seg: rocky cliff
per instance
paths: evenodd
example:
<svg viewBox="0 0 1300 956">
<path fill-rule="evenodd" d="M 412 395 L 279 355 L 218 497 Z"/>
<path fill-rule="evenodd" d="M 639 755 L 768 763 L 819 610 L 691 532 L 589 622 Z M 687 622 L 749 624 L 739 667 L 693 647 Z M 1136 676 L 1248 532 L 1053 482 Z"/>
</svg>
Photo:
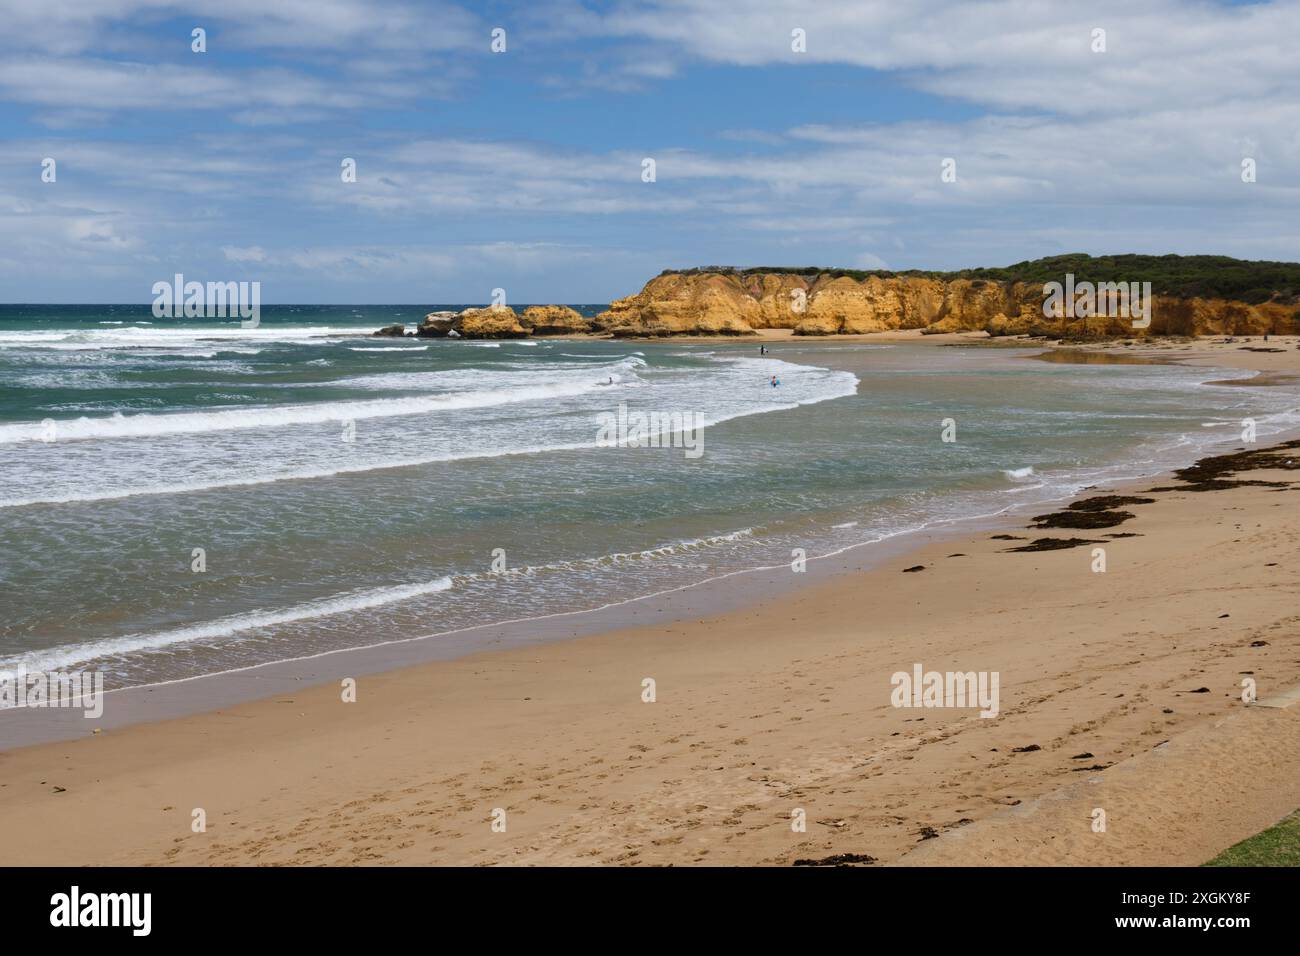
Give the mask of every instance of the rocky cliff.
<svg viewBox="0 0 1300 956">
<path fill-rule="evenodd" d="M 934 277 L 925 275 L 855 276 L 831 273 L 727 270 L 666 273 L 650 281 L 639 294 L 617 300 L 594 320 L 596 328 L 617 336 L 746 335 L 763 328 L 786 328 L 798 335 L 854 334 L 917 328 L 926 333 L 985 331 L 992 335 L 1037 334 L 1054 336 L 1179 334 L 1300 334 L 1300 310 L 1287 300 L 1252 303 L 1230 299 L 1153 294 L 1148 328 L 1134 328 L 1132 314 L 1073 316 L 1060 309 L 1051 317 L 1045 316 L 1043 282 Z"/>
<path fill-rule="evenodd" d="M 664 273 L 648 282 L 638 294 L 617 300 L 591 321 L 566 305 L 529 306 L 521 315 L 505 306 L 430 313 L 414 334 L 424 337 L 507 338 L 597 333 L 617 336 L 750 335 L 767 328 L 791 329 L 797 335 L 859 334 L 904 329 L 933 333 L 980 331 L 996 336 L 1027 334 L 1055 337 L 1300 334 L 1300 263 L 1237 260 L 1232 257 L 1129 254 L 1105 256 L 1069 253 L 997 267 L 947 272 L 897 272 L 808 268 L 707 268 Z M 382 328 L 376 335 L 405 335 L 404 326 Z M 1124 283 L 1122 300 L 1116 283 Z"/>
</svg>

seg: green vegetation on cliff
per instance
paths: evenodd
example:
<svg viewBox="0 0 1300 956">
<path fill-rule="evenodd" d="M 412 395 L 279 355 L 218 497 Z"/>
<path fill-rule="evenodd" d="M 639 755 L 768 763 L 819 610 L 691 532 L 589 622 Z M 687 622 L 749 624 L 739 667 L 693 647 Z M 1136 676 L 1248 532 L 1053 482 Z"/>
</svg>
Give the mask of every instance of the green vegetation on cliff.
<svg viewBox="0 0 1300 956">
<path fill-rule="evenodd" d="M 665 270 L 662 275 L 712 273 L 746 275 L 775 273 L 808 276 L 851 277 L 859 282 L 873 276 L 882 278 L 917 277 L 944 280 L 964 279 L 1038 284 L 1063 280 L 1066 273 L 1073 273 L 1076 282 L 1151 282 L 1153 294 L 1181 298 L 1213 298 L 1235 300 L 1252 305 L 1270 301 L 1293 305 L 1300 300 L 1300 263 L 1241 260 L 1225 256 L 1136 255 L 1092 256 L 1080 252 L 1020 262 L 1006 267 L 978 268 L 947 272 L 916 270 L 864 270 L 806 267 L 763 267 L 743 268 L 714 266 L 681 270 Z"/>
</svg>

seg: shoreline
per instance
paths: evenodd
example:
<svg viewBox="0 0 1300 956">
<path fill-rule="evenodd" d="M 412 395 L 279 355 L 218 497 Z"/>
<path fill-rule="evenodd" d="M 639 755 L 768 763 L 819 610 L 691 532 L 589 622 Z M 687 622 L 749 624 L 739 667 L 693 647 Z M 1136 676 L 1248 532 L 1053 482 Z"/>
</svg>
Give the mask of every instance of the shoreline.
<svg viewBox="0 0 1300 956">
<path fill-rule="evenodd" d="M 925 525 L 882 538 L 852 544 L 824 554 L 808 555 L 806 574 L 792 575 L 788 563 L 738 569 L 659 591 L 593 607 L 494 622 L 379 641 L 168 680 L 106 690 L 104 717 L 89 722 L 76 710 L 0 710 L 0 755 L 12 750 L 78 739 L 86 735 L 214 712 L 305 687 L 318 687 L 349 677 L 371 676 L 396 670 L 599 635 L 635 625 L 671 626 L 693 616 L 728 614 L 773 597 L 786 597 L 823 582 L 874 569 L 938 543 L 956 541 L 973 533 L 1021 528 L 1020 520 L 1035 511 L 1053 511 L 1085 490 L 1012 503 L 987 513 L 960 518 L 937 518 Z M 955 333 L 922 336 L 915 331 L 796 338 L 783 330 L 763 330 L 797 342 L 827 339 L 844 344 L 867 338 L 893 344 L 920 341 L 933 345 L 976 345 L 987 340 L 983 333 Z M 1090 354 L 1087 360 L 1108 364 L 1178 364 L 1134 355 Z M 1171 476 L 1168 469 L 1129 475 L 1109 482 L 1121 489 Z M 1226 439 L 1205 445 L 1195 457 L 1205 457 L 1236 442 Z M 1049 350 L 1022 358 L 1049 361 L 1072 350 Z M 1299 427 L 1269 438 L 1278 441 L 1300 435 Z M 685 597 L 686 605 L 657 606 Z M 1025 349 L 1024 342 L 992 347 Z M 1247 385 L 1255 379 L 1234 380 Z M 728 342 L 735 337 L 712 337 Z"/>
<path fill-rule="evenodd" d="M 811 562 L 805 581 L 786 570 L 739 573 L 732 606 L 649 608 L 660 596 L 552 619 L 545 634 L 510 649 L 480 649 L 455 659 L 407 657 L 426 638 L 365 650 L 373 669 L 358 669 L 357 649 L 327 653 L 313 672 L 270 664 L 222 682 L 238 695 L 215 703 L 194 688 L 212 677 L 136 690 L 152 712 L 90 736 L 76 714 L 76 738 L 0 751 L 0 836 L 15 852 L 15 863 L 789 863 L 852 851 L 899 863 L 918 845 L 917 833 L 963 832 L 963 851 L 925 835 L 928 863 L 965 859 L 974 834 L 1003 831 L 989 819 L 1012 802 L 1037 802 L 1070 778 L 1069 755 L 1138 758 L 1138 746 L 1155 726 L 1160 738 L 1205 728 L 1207 721 L 1245 709 L 1223 690 L 1238 661 L 1265 658 L 1260 693 L 1300 682 L 1293 642 L 1279 628 L 1293 604 L 1296 579 L 1279 589 L 1236 586 L 1227 612 L 1218 597 L 1225 574 L 1300 535 L 1277 495 L 1280 489 L 1247 486 L 1202 494 L 1182 488 L 1153 495 L 1106 545 L 1117 563 L 1106 576 L 1088 572 L 1089 547 L 1014 555 L 984 527 L 913 537 L 871 561 Z M 967 712 L 897 710 L 888 706 L 887 673 L 911 661 L 1001 672 L 1012 700 L 994 721 Z M 1158 653 L 1133 646 L 1148 616 L 1185 627 L 1190 604 L 1207 622 Z M 1214 690 L 1158 720 L 1132 712 L 1154 687 L 1180 697 L 1202 683 Z M 516 835 L 493 842 L 487 811 L 505 805 L 520 822 Z M 1159 475 L 1105 485 L 1087 493 L 1140 494 L 1161 483 Z M 1269 635 L 1260 648 L 1248 640 L 1225 645 L 1208 632 L 1239 627 Z M 1017 547 L 1038 536 L 1102 538 L 1106 532 L 1015 530 Z M 808 833 L 792 836 L 781 815 L 808 803 Z M 1255 518 L 1257 540 L 1228 561 L 1237 530 Z M 1041 745 L 1055 763 L 1067 766 L 1032 767 L 1041 754 L 1002 756 L 1015 746 Z M 339 698 L 339 675 L 358 677 L 359 704 L 344 705 Z M 188 832 L 188 807 L 205 807 L 210 822 L 207 835 Z M 1248 836 L 1222 820 L 1208 827 L 1209 843 Z M 1131 699 L 1099 707 L 1089 669 L 1107 675 L 1103 697 Z M 655 676 L 659 710 L 641 703 L 644 676 Z M 88 838 L 66 820 L 90 817 L 106 823 Z M 1189 590 L 1170 586 L 1170 568 L 1204 583 Z M 1139 847 L 1137 862 L 1166 862 L 1158 846 Z M 176 712 L 168 713 L 159 688 L 170 685 Z M 1041 845 L 1032 862 L 1062 862 Z M 1124 562 L 1139 556 L 1146 573 L 1131 574 Z M 51 715 L 50 711 L 0 715 L 0 720 Z M 1203 567 L 1185 568 L 1188 555 L 1204 553 Z M 1264 479 L 1295 480 L 1294 473 L 1265 471 Z M 1081 641 L 1073 635 L 1100 627 L 1104 634 Z M 582 616 L 589 626 L 571 630 L 568 618 Z"/>
<path fill-rule="evenodd" d="M 736 611 L 664 626 L 637 623 L 611 632 L 388 671 L 358 681 L 359 703 L 342 704 L 336 686 L 304 687 L 219 711 L 0 754 L 0 836 L 20 863 L 187 863 L 787 863 L 853 851 L 893 864 L 933 837 L 973 825 L 954 850 L 935 840 L 919 863 L 988 851 L 971 841 L 1011 806 L 1036 804 L 1081 769 L 1101 772 L 1151 746 L 1244 710 L 1230 688 L 1248 660 L 1264 696 L 1300 682 L 1295 640 L 1287 637 L 1300 577 L 1283 569 L 1276 588 L 1247 589 L 1225 604 L 1222 563 L 1201 560 L 1208 588 L 1169 588 L 1170 557 L 1227 548 L 1245 516 L 1283 507 L 1276 488 L 1244 486 L 1202 494 L 1184 488 L 1158 493 L 1113 540 L 1110 575 L 1089 573 L 1089 548 L 1018 554 L 989 534 L 932 542 L 871 571 L 832 578 Z M 988 722 L 968 711 L 890 708 L 888 674 L 909 662 L 1003 673 L 1002 714 Z M 1259 564 L 1300 534 L 1300 522 L 1283 509 L 1284 526 L 1259 532 L 1235 550 Z M 1252 816 L 1208 822 L 1211 843 L 1230 845 L 1280 798 L 1274 784 Z M 487 822 L 492 807 L 509 807 L 512 836 L 495 840 Z M 1165 862 L 1164 847 L 1142 844 L 1132 862 Z M 808 833 L 790 834 L 790 807 L 807 808 Z M 65 824 L 84 813 L 104 824 L 89 835 Z M 209 814 L 206 834 L 188 831 L 191 806 Z M 647 674 L 658 682 L 654 709 L 639 699 Z M 1294 480 L 1294 472 L 1265 471 L 1243 477 Z M 1149 481 L 1090 492 L 1146 491 Z M 1063 862 L 1039 845 L 1031 862 Z M 1281 767 L 1285 800 L 1300 793 Z M 1081 751 L 1105 763 L 1071 766 Z M 1134 646 L 1151 618 L 1161 628 Z M 1188 774 L 1213 772 L 1193 758 Z M 898 574 L 918 560 L 925 573 Z"/>
<path fill-rule="evenodd" d="M 759 600 L 787 595 L 848 574 L 868 571 L 934 544 L 957 540 L 970 533 L 1017 527 L 1016 515 L 1049 508 L 1074 496 L 1052 497 L 1032 503 L 1018 503 L 997 512 L 957 519 L 938 519 L 929 526 L 807 557 L 807 572 L 795 578 L 787 564 L 739 569 L 669 589 L 595 607 L 497 622 L 343 648 L 181 678 L 106 690 L 105 701 L 116 701 L 111 717 L 106 702 L 105 717 L 88 724 L 78 710 L 0 710 L 0 755 L 17 749 L 77 739 L 87 734 L 214 712 L 222 708 L 265 699 L 284 690 L 319 686 L 348 677 L 370 676 L 406 668 L 600 635 L 628 627 L 627 614 L 644 617 L 637 625 L 670 625 L 697 614 L 730 614 Z M 692 592 L 701 592 L 701 607 L 640 607 Z M 475 636 L 495 631 L 487 647 Z M 1166 471 L 1131 480 L 1150 481 Z"/>
<path fill-rule="evenodd" d="M 1295 627 L 1300 578 L 1290 565 L 1300 521 L 1288 503 L 1300 484 L 1293 468 L 1242 473 L 1243 480 L 1287 481 L 1207 491 L 1150 474 L 1071 495 L 1147 497 L 1118 528 L 1027 529 L 1029 507 L 984 524 L 950 528 L 809 563 L 810 573 L 741 572 L 724 581 L 614 607 L 514 625 L 525 642 L 474 648 L 461 656 L 421 657 L 430 637 L 116 694 L 96 735 L 77 710 L 0 713 L 0 728 L 62 720 L 75 737 L 0 749 L 0 835 L 15 862 L 40 865 L 460 864 L 786 865 L 852 853 L 881 865 L 1058 864 L 1168 865 L 1227 847 L 1300 803 L 1300 754 L 1280 747 L 1300 708 L 1265 717 L 1239 700 L 1241 674 L 1253 675 L 1264 698 L 1300 684 Z M 928 669 L 1001 672 L 1001 711 L 987 722 L 971 710 L 893 709 L 889 676 L 916 663 Z M 1226 737 L 1270 783 L 1226 792 L 1216 781 Z M 1105 791 L 1115 839 L 1100 845 L 1074 829 L 1080 806 Z M 1038 537 L 1083 538 L 1087 546 L 1014 553 Z M 344 705 L 337 680 L 356 678 L 358 702 Z M 1091 571 L 1092 547 L 1108 550 L 1108 573 Z M 495 808 L 511 814 L 507 835 L 489 829 Z M 1160 838 L 1160 827 L 1138 818 L 1180 827 L 1177 846 Z M 190 811 L 207 813 L 207 832 L 190 831 Z M 641 701 L 646 676 L 656 681 L 654 706 Z M 789 829 L 795 810 L 806 812 L 806 832 Z M 72 823 L 95 818 L 94 832 Z"/>
</svg>

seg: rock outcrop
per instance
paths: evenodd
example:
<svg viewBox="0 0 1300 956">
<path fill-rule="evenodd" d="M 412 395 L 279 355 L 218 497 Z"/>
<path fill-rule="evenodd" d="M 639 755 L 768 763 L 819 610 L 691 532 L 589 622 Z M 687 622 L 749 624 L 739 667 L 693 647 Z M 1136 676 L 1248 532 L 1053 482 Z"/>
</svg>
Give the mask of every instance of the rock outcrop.
<svg viewBox="0 0 1300 956">
<path fill-rule="evenodd" d="M 575 310 L 567 306 L 555 305 L 529 306 L 519 318 L 519 323 L 534 336 L 587 334 L 592 331 L 592 323 Z"/>
<path fill-rule="evenodd" d="M 417 329 L 415 334 L 420 337 L 441 338 L 452 335 L 472 339 L 522 338 L 529 336 L 529 329 L 522 325 L 516 313 L 509 307 L 470 308 L 458 313 L 450 312 L 439 312 L 429 313 Z"/>
<path fill-rule="evenodd" d="M 928 279 L 888 279 L 872 276 L 862 283 L 845 276 L 813 284 L 805 311 L 793 327 L 796 334 L 805 335 L 834 334 L 857 334 L 898 329 L 928 328 L 942 312 L 945 295 L 944 283 Z"/>
<path fill-rule="evenodd" d="M 421 337 L 440 338 L 448 336 L 456 326 L 458 313 L 452 312 L 434 312 L 428 314 L 416 330 L 416 336 Z"/>
<path fill-rule="evenodd" d="M 382 328 L 372 333 L 373 336 L 396 337 L 402 337 L 406 335 L 405 326 L 401 324 L 393 324 Z"/>
<path fill-rule="evenodd" d="M 753 321 L 759 318 L 759 303 L 735 277 L 704 273 L 697 275 L 667 274 L 650 281 L 639 294 L 612 302 L 609 309 L 597 317 L 596 325 L 616 337 L 629 336 L 716 335 L 748 335 L 754 333 Z"/>
<path fill-rule="evenodd" d="M 530 331 L 520 323 L 519 318 L 512 308 L 505 306 L 464 310 L 460 315 L 455 329 L 462 338 L 479 339 L 526 338 Z"/>
</svg>

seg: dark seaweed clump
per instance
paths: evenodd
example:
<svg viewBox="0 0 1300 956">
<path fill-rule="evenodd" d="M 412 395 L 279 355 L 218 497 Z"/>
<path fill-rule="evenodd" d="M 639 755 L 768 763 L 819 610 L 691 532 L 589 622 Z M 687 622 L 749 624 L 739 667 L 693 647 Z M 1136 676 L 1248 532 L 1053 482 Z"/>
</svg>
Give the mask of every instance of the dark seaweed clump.
<svg viewBox="0 0 1300 956">
<path fill-rule="evenodd" d="M 1040 529 L 1058 528 L 1067 529 L 1096 529 L 1112 527 L 1135 517 L 1133 513 L 1125 511 L 1066 511 L 1033 517 L 1035 528 Z"/>
<path fill-rule="evenodd" d="M 863 864 L 871 864 L 876 862 L 876 858 L 863 854 L 844 853 L 817 859 L 798 859 L 794 861 L 793 866 L 826 866 L 839 867 Z"/>
<path fill-rule="evenodd" d="M 1122 506 L 1152 503 L 1154 499 L 1145 497 L 1118 495 L 1104 495 L 1087 498 L 1071 503 L 1066 511 L 1037 516 L 1032 519 L 1039 529 L 1055 528 L 1072 529 L 1098 529 L 1112 527 L 1135 517 L 1131 512 L 1116 510 Z"/>
<path fill-rule="evenodd" d="M 1243 451 L 1205 458 L 1186 468 L 1176 470 L 1173 475 L 1185 485 L 1165 486 L 1151 489 L 1152 492 L 1183 491 L 1202 492 L 1248 486 L 1288 488 L 1289 482 L 1240 479 L 1235 477 L 1239 472 L 1264 469 L 1287 470 L 1300 470 L 1300 456 L 1286 454 L 1287 450 L 1300 448 L 1300 438 L 1265 449 Z"/>
<path fill-rule="evenodd" d="M 1071 503 L 1069 509 L 1079 511 L 1103 511 L 1125 506 L 1153 503 L 1155 499 L 1136 496 L 1109 495 L 1092 497 Z"/>
<path fill-rule="evenodd" d="M 1093 544 L 1102 544 L 1107 542 L 1098 540 L 1075 538 L 1039 538 L 1026 545 L 1009 549 L 1012 552 L 1032 552 L 1058 550 Z"/>
</svg>

